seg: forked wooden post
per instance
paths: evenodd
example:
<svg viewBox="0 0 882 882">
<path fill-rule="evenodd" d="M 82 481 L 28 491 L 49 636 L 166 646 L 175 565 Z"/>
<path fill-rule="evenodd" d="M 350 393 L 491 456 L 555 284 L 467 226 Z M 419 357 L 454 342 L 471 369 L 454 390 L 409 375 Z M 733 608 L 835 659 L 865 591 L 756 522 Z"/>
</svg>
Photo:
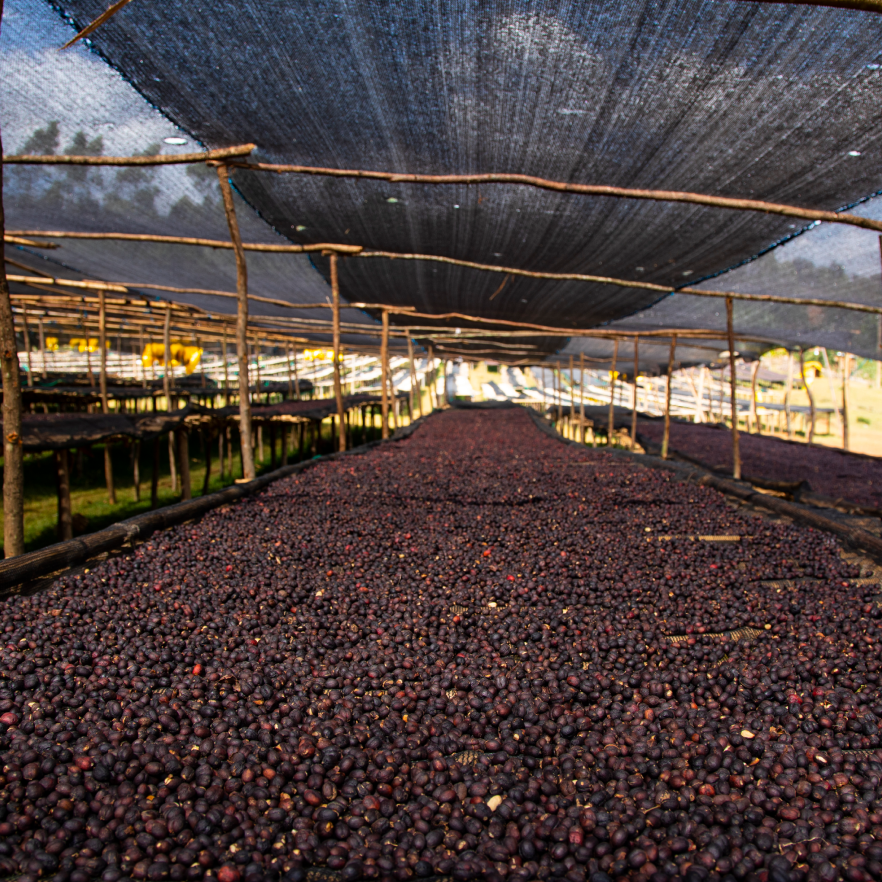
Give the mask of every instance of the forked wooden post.
<svg viewBox="0 0 882 882">
<path fill-rule="evenodd" d="M 733 320 L 733 301 L 729 296 L 726 301 L 728 351 L 730 371 L 730 396 L 732 428 L 733 478 L 738 481 L 741 477 L 741 463 L 738 424 L 736 389 L 735 346 Z"/>
<path fill-rule="evenodd" d="M 338 256 L 335 252 L 330 257 L 330 271 L 332 295 L 332 316 L 333 324 L 332 328 L 333 350 L 333 375 L 334 393 L 338 418 L 337 422 L 338 434 L 338 448 L 341 452 L 346 450 L 346 430 L 344 416 L 340 359 L 341 355 L 340 338 L 340 312 L 338 266 Z"/>
<path fill-rule="evenodd" d="M 105 291 L 98 291 L 99 309 L 99 338 L 100 360 L 99 386 L 100 390 L 102 413 L 106 415 L 109 411 L 107 388 L 107 348 L 106 325 L 106 312 Z M 116 505 L 116 497 L 113 477 L 112 462 L 109 439 L 104 444 L 104 465 L 106 485 L 109 505 Z"/>
<path fill-rule="evenodd" d="M 580 373 L 579 396 L 580 401 L 579 406 L 580 439 L 583 446 L 586 442 L 586 431 L 584 405 L 584 352 L 580 352 L 579 367 Z"/>
<path fill-rule="evenodd" d="M 389 436 L 388 414 L 389 408 L 388 388 L 389 376 L 389 358 L 388 349 L 389 327 L 389 314 L 387 310 L 382 310 L 381 363 L 381 437 L 386 440 Z"/>
<path fill-rule="evenodd" d="M 239 401 L 239 429 L 240 433 L 243 476 L 246 480 L 253 480 L 256 476 L 252 443 L 251 408 L 249 385 L 247 332 L 248 320 L 248 297 L 247 268 L 230 186 L 227 166 L 221 163 L 217 169 L 226 217 L 236 258 L 237 278 L 237 308 L 236 343 L 238 367 Z"/>
<path fill-rule="evenodd" d="M 666 377 L 666 394 L 664 416 L 664 428 L 661 455 L 662 459 L 668 459 L 670 431 L 670 413 L 672 393 L 672 377 L 674 365 L 677 340 L 677 336 L 673 335 L 671 339 L 668 367 Z"/>
<path fill-rule="evenodd" d="M 610 398 L 608 424 L 607 445 L 611 444 L 614 432 L 614 410 L 615 388 L 617 359 L 619 343 L 619 339 L 615 337 L 613 354 L 610 373 Z"/>
<path fill-rule="evenodd" d="M 635 335 L 634 339 L 633 392 L 631 434 L 630 440 L 632 452 L 636 447 L 637 422 L 638 410 L 638 396 L 639 356 L 639 336 Z"/>
</svg>

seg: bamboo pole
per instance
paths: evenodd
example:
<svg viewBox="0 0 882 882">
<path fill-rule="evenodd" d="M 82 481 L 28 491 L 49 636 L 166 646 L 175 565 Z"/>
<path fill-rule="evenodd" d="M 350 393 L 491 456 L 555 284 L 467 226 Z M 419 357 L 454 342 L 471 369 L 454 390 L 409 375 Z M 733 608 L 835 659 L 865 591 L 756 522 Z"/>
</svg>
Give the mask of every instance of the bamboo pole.
<svg viewBox="0 0 882 882">
<path fill-rule="evenodd" d="M 333 317 L 333 377 L 334 393 L 338 419 L 338 451 L 346 451 L 346 430 L 345 426 L 340 361 L 341 354 L 340 347 L 340 305 L 338 267 L 338 258 L 336 254 L 331 254 L 329 258 L 330 262 L 330 277 L 332 293 Z"/>
<path fill-rule="evenodd" d="M 750 199 L 742 199 L 679 191 L 627 188 L 556 181 L 528 175 L 509 173 L 451 174 L 442 175 L 412 174 L 370 170 L 337 169 L 286 164 L 256 163 L 243 164 L 236 162 L 230 164 L 256 171 L 383 180 L 399 183 L 434 184 L 514 184 L 572 194 L 667 202 L 688 203 L 735 210 L 752 211 L 825 222 L 848 224 L 882 232 L 882 223 L 854 215 L 799 207 Z M 853 8 L 866 8 L 871 5 L 878 12 L 879 0 L 827 0 L 830 5 L 854 4 Z"/>
<path fill-rule="evenodd" d="M 735 344 L 733 321 L 733 304 L 731 298 L 726 300 L 728 351 L 730 371 L 730 396 L 732 427 L 733 477 L 736 481 L 741 479 L 741 462 L 739 442 L 737 407 L 736 391 Z"/>
<path fill-rule="evenodd" d="M 841 384 L 842 404 L 842 425 L 843 449 L 847 452 L 850 448 L 849 423 L 848 413 L 849 409 L 849 397 L 850 353 L 844 353 L 842 359 L 842 380 Z"/>
<path fill-rule="evenodd" d="M 662 459 L 668 459 L 670 432 L 670 414 L 672 391 L 672 375 L 673 373 L 677 338 L 675 334 L 671 339 L 668 367 L 666 377 L 666 393 L 664 415 L 664 429 L 661 453 Z"/>
<path fill-rule="evenodd" d="M 105 299 L 104 291 L 100 291 L 99 296 L 99 336 L 100 364 L 99 383 L 102 413 L 106 415 L 109 411 L 107 389 L 107 345 Z M 108 504 L 116 505 L 116 499 L 109 439 L 104 444 L 104 465 Z"/>
<path fill-rule="evenodd" d="M 388 349 L 389 319 L 388 310 L 383 310 L 382 317 L 381 360 L 381 437 L 386 440 L 389 436 L 388 421 L 388 412 L 389 408 L 388 391 L 389 358 Z"/>
<path fill-rule="evenodd" d="M 61 47 L 61 50 L 66 50 L 80 40 L 86 37 L 108 20 L 120 10 L 128 4 L 132 0 L 118 0 L 87 26 L 81 30 Z"/>
<path fill-rule="evenodd" d="M 752 367 L 751 374 L 751 389 L 750 412 L 750 416 L 754 432 L 761 434 L 758 423 L 757 406 L 756 398 L 757 376 L 760 365 L 760 360 L 756 359 Z"/>
<path fill-rule="evenodd" d="M 71 497 L 70 486 L 69 453 L 67 449 L 55 450 L 57 498 L 57 537 L 59 541 L 66 541 L 73 538 Z"/>
<path fill-rule="evenodd" d="M 76 165 L 107 166 L 147 166 L 202 163 L 246 156 L 255 149 L 256 144 L 245 144 L 201 153 L 188 153 L 146 156 L 93 156 L 58 154 L 44 155 L 16 155 L 4 156 L 3 164 Z M 222 163 L 218 168 L 226 168 Z"/>
<path fill-rule="evenodd" d="M 243 476 L 245 480 L 253 480 L 256 475 L 252 446 L 251 408 L 248 372 L 247 331 L 248 315 L 247 267 L 232 196 L 227 167 L 221 163 L 217 169 L 226 217 L 236 256 L 237 278 L 237 314 L 236 337 L 239 377 L 239 408 L 240 412 L 239 429 L 241 437 Z"/>
<path fill-rule="evenodd" d="M 631 451 L 636 449 L 637 420 L 638 408 L 638 387 L 639 365 L 639 336 L 635 336 L 634 341 L 634 363 L 632 420 L 631 427 Z"/>
<path fill-rule="evenodd" d="M 610 372 L 610 398 L 608 423 L 607 445 L 611 444 L 614 432 L 614 407 L 617 359 L 619 343 L 619 339 L 615 337 L 614 342 L 613 354 Z"/>
</svg>

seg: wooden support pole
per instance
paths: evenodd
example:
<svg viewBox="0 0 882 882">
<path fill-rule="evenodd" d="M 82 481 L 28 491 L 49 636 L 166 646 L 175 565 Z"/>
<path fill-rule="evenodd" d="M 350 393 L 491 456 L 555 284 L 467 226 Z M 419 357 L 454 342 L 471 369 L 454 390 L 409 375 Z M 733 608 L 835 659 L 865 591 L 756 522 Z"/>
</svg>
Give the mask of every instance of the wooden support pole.
<svg viewBox="0 0 882 882">
<path fill-rule="evenodd" d="M 222 344 L 223 373 L 225 407 L 230 405 L 230 394 L 228 372 L 228 361 L 227 344 L 226 327 L 223 331 Z"/>
<path fill-rule="evenodd" d="M 632 451 L 636 449 L 636 440 L 638 416 L 638 392 L 639 388 L 638 384 L 639 368 L 639 336 L 634 336 L 633 393 L 632 414 L 630 442 Z"/>
<path fill-rule="evenodd" d="M 153 448 L 151 482 L 151 508 L 154 509 L 158 506 L 158 488 L 160 464 L 160 449 L 161 439 L 159 435 L 154 439 Z"/>
<path fill-rule="evenodd" d="M 579 411 L 580 439 L 582 444 L 586 444 L 586 431 L 584 405 L 584 353 L 580 351 L 579 370 L 580 381 L 579 386 Z"/>
<path fill-rule="evenodd" d="M 733 478 L 738 481 L 741 477 L 741 462 L 739 440 L 736 392 L 735 342 L 734 335 L 733 310 L 733 302 L 731 298 L 726 298 L 727 336 L 729 350 L 730 384 L 730 395 L 732 430 Z"/>
<path fill-rule="evenodd" d="M 801 377 L 809 402 L 810 413 L 809 426 L 807 434 L 807 443 L 810 447 L 813 443 L 813 439 L 815 428 L 815 409 L 813 396 L 811 392 L 810 385 L 807 380 L 805 372 L 804 355 L 804 350 L 800 348 L 800 363 Z"/>
<path fill-rule="evenodd" d="M 41 376 L 44 380 L 47 376 L 46 363 L 46 351 L 43 319 L 42 316 L 38 318 L 38 330 L 41 367 Z"/>
<path fill-rule="evenodd" d="M 557 423 L 559 426 L 563 418 L 563 405 L 562 401 L 563 385 L 563 377 L 559 361 L 554 371 L 555 381 L 555 388 L 557 403 Z"/>
<path fill-rule="evenodd" d="M 792 439 L 793 435 L 791 413 L 791 399 L 793 383 L 793 373 L 794 361 L 792 352 L 788 352 L 788 370 L 784 404 L 786 424 L 786 428 L 788 439 Z"/>
<path fill-rule="evenodd" d="M 614 407 L 615 395 L 616 373 L 617 359 L 619 343 L 619 339 L 615 337 L 612 361 L 611 365 L 609 386 L 610 390 L 610 399 L 608 421 L 607 445 L 611 444 L 614 432 Z"/>
<path fill-rule="evenodd" d="M 664 427 L 661 454 L 662 459 L 668 459 L 670 432 L 670 414 L 672 391 L 672 377 L 674 366 L 677 336 L 673 335 L 671 339 L 668 367 L 666 377 L 666 393 L 664 415 Z"/>
<path fill-rule="evenodd" d="M 287 372 L 288 382 L 288 393 L 287 397 L 289 401 L 293 399 L 293 379 L 291 357 L 291 351 L 290 347 L 286 347 Z"/>
<path fill-rule="evenodd" d="M 333 326 L 332 330 L 333 352 L 333 380 L 335 401 L 336 405 L 338 434 L 338 451 L 346 451 L 346 437 L 341 377 L 340 316 L 338 261 L 338 255 L 333 252 L 330 256 L 330 275 L 332 294 L 332 316 Z M 384 312 L 384 330 L 388 332 L 388 314 Z"/>
<path fill-rule="evenodd" d="M 381 363 L 381 437 L 386 440 L 389 436 L 388 416 L 389 406 L 388 390 L 389 370 L 388 338 L 389 334 L 389 314 L 387 310 L 382 310 Z"/>
<path fill-rule="evenodd" d="M 132 461 L 134 498 L 135 502 L 141 502 L 140 471 L 140 440 L 134 439 L 131 448 Z"/>
<path fill-rule="evenodd" d="M 146 371 L 143 359 L 144 351 L 144 341 L 143 328 L 139 328 L 138 353 L 137 356 L 140 362 L 141 380 L 142 389 L 147 387 Z"/>
<path fill-rule="evenodd" d="M 410 380 L 409 409 L 409 419 L 412 423 L 414 419 L 414 406 L 415 400 L 419 401 L 419 392 L 417 384 L 417 378 L 414 360 L 414 350 L 412 337 L 407 337 Z"/>
<path fill-rule="evenodd" d="M 232 427 L 228 425 L 224 429 L 225 439 L 225 443 L 227 459 L 227 480 L 233 480 L 233 452 Z"/>
<path fill-rule="evenodd" d="M 427 385 L 429 393 L 429 407 L 433 409 L 437 409 L 437 387 L 435 375 L 433 347 L 431 343 L 428 345 L 427 364 Z"/>
<path fill-rule="evenodd" d="M 301 400 L 301 392 L 299 378 L 297 359 L 297 352 L 296 347 L 293 350 L 293 363 L 294 375 L 295 393 L 297 400 Z"/>
<path fill-rule="evenodd" d="M 57 537 L 59 541 L 66 541 L 73 538 L 69 459 L 69 451 L 65 449 L 55 450 L 57 497 Z"/>
<path fill-rule="evenodd" d="M 201 495 L 205 496 L 209 492 L 212 461 L 212 455 L 211 432 L 210 428 L 204 428 L 203 433 L 204 445 L 206 457 L 206 466 Z"/>
<path fill-rule="evenodd" d="M 100 360 L 99 386 L 100 390 L 102 413 L 106 415 L 109 411 L 107 389 L 107 349 L 105 292 L 103 290 L 98 292 L 99 304 L 99 338 Z M 104 445 L 104 466 L 108 503 L 115 506 L 116 500 L 110 445 L 110 440 L 105 440 Z"/>
<path fill-rule="evenodd" d="M 574 370 L 574 356 L 570 354 L 569 361 L 570 400 L 569 414 L 570 430 L 571 439 L 574 440 L 573 429 L 575 418 L 575 393 Z"/>
<path fill-rule="evenodd" d="M 181 482 L 182 500 L 186 501 L 192 499 L 192 494 L 189 455 L 189 435 L 188 430 L 185 425 L 176 430 L 179 461 L 179 467 Z"/>
<path fill-rule="evenodd" d="M 217 169 L 226 217 L 235 252 L 237 272 L 237 310 L 236 339 L 239 375 L 239 409 L 240 413 L 239 428 L 242 440 L 241 448 L 242 454 L 243 477 L 248 480 L 252 480 L 256 477 L 252 446 L 251 410 L 249 385 L 247 340 L 248 306 L 247 267 L 232 196 L 227 167 L 221 163 Z"/>
<path fill-rule="evenodd" d="M 25 306 L 22 311 L 23 327 L 23 339 L 26 357 L 27 375 L 26 380 L 29 387 L 33 386 L 33 375 L 30 338 L 27 307 Z"/>
<path fill-rule="evenodd" d="M 850 448 L 849 425 L 849 386 L 850 364 L 850 353 L 844 353 L 842 357 L 842 377 L 841 382 L 842 404 L 842 415 L 843 449 L 847 452 Z"/>
<path fill-rule="evenodd" d="M 752 365 L 751 374 L 751 389 L 750 412 L 750 417 L 753 428 L 752 431 L 758 433 L 760 432 L 758 423 L 756 395 L 757 379 L 758 372 L 760 365 L 760 360 L 758 357 Z"/>
<path fill-rule="evenodd" d="M 167 412 L 171 412 L 172 408 L 171 391 L 171 381 L 170 374 L 171 370 L 170 345 L 170 309 L 166 308 L 163 333 L 163 386 L 166 399 L 166 406 Z M 177 476 L 175 442 L 173 432 L 168 432 L 168 446 L 169 464 L 172 494 L 177 492 Z"/>
</svg>

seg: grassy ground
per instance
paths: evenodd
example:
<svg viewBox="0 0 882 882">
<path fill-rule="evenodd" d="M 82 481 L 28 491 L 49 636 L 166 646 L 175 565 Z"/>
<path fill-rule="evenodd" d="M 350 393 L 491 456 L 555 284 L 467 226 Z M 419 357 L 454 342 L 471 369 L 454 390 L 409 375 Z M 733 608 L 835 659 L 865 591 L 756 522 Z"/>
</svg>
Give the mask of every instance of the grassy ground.
<svg viewBox="0 0 882 882">
<path fill-rule="evenodd" d="M 851 451 L 882 457 L 882 389 L 876 388 L 874 382 L 856 378 L 851 381 L 849 395 L 849 447 Z M 814 443 L 841 448 L 843 440 L 841 421 L 834 415 L 830 417 L 828 433 L 826 415 L 817 415 Z M 841 386 L 838 382 L 834 384 L 834 396 L 830 395 L 830 385 L 825 377 L 818 377 L 810 386 L 815 405 L 819 408 L 842 407 Z M 791 401 L 795 405 L 808 406 L 809 402 L 805 389 L 794 389 Z M 783 402 L 783 391 L 762 397 L 766 401 Z M 800 431 L 796 436 L 796 440 L 806 440 L 804 432 Z M 786 437 L 786 434 L 775 432 L 778 437 Z M 803 427 L 801 421 L 796 424 Z"/>
</svg>

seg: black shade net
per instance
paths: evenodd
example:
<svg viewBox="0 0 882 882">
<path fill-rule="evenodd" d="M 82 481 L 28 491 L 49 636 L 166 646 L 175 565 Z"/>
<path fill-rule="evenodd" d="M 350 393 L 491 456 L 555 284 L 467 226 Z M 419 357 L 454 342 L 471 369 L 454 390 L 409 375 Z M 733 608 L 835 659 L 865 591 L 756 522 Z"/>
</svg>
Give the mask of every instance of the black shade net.
<svg viewBox="0 0 882 882">
<path fill-rule="evenodd" d="M 91 35 L 93 52 L 74 47 L 82 69 L 92 71 L 98 52 L 121 76 L 104 67 L 82 119 L 135 119 L 125 132 L 107 133 L 104 152 L 146 151 L 166 131 L 208 148 L 255 141 L 254 160 L 421 173 L 519 172 L 557 180 L 694 191 L 838 210 L 882 191 L 882 106 L 878 100 L 882 16 L 820 7 L 739 2 L 498 2 L 466 4 L 316 2 L 298 5 L 250 0 L 209 5 L 131 3 Z M 399 252 L 427 253 L 535 270 L 593 273 L 678 287 L 712 277 L 713 287 L 849 300 L 871 296 L 872 273 L 861 293 L 846 268 L 844 280 L 768 269 L 773 253 L 730 274 L 719 276 L 805 227 L 790 218 L 691 205 L 567 195 L 512 185 L 434 186 L 237 171 L 233 179 L 242 196 L 275 231 L 254 216 L 242 224 L 250 241 L 340 242 Z M 533 280 L 426 262 L 349 258 L 341 261 L 341 291 L 346 298 L 574 328 L 624 321 L 642 327 L 719 328 L 723 302 L 675 295 L 650 310 L 658 293 L 607 285 Z M 212 170 L 103 171 L 18 169 L 6 169 L 10 227 L 143 231 L 226 238 Z M 174 247 L 68 242 L 50 257 L 89 273 L 174 285 L 234 290 L 232 254 Z M 821 323 L 806 308 L 737 304 L 737 330 L 761 341 L 809 341 L 869 353 L 874 317 L 823 310 Z M 326 261 L 299 256 L 248 254 L 252 291 L 303 303 L 327 297 Z M 21 21 L 3 43 L 4 62 L 14 75 L 3 92 L 31 110 L 49 139 L 44 90 L 33 89 L 34 71 L 51 62 L 13 64 L 15 55 L 60 46 L 72 31 L 57 20 L 35 36 Z M 67 0 L 58 9 L 79 28 L 103 12 L 106 0 Z M 607 344 L 538 336 L 528 341 L 538 355 Z M 60 111 L 63 135 L 53 149 L 72 148 L 77 123 Z M 23 15 L 38 8 L 36 0 L 13 0 L 12 9 Z M 85 126 L 86 149 L 101 132 Z"/>
</svg>

